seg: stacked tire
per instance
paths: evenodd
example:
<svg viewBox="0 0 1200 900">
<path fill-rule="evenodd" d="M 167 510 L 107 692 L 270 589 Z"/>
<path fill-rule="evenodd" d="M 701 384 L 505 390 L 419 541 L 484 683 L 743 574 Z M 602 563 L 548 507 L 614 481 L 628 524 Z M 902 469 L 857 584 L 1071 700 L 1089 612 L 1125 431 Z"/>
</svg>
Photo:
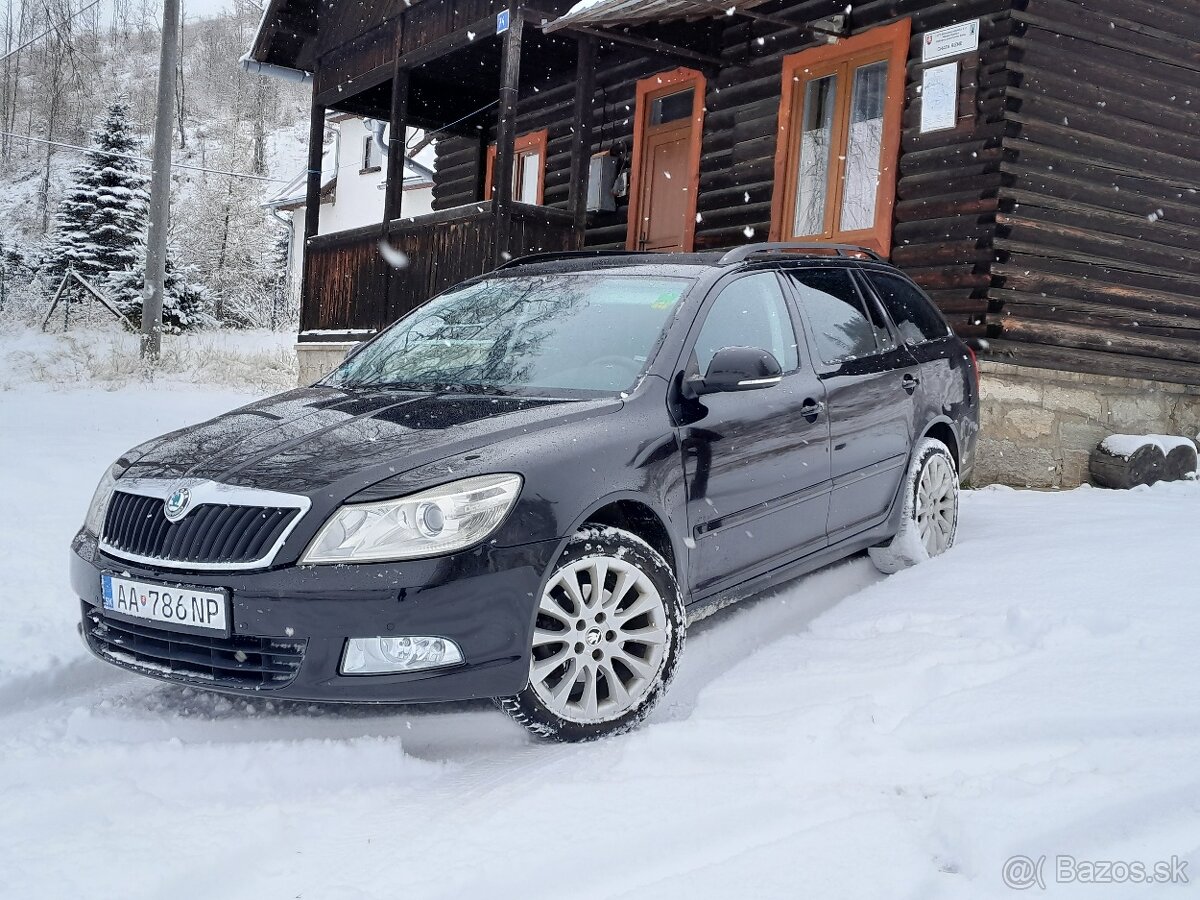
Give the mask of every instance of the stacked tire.
<svg viewBox="0 0 1200 900">
<path fill-rule="evenodd" d="M 1104 441 L 1091 453 L 1089 469 L 1093 482 L 1099 486 L 1114 489 L 1129 489 L 1142 485 L 1151 485 L 1160 481 L 1177 481 L 1195 477 L 1198 465 L 1198 457 L 1196 445 L 1184 439 L 1171 439 L 1155 437 L 1138 438 L 1130 436 L 1117 435 Z"/>
</svg>

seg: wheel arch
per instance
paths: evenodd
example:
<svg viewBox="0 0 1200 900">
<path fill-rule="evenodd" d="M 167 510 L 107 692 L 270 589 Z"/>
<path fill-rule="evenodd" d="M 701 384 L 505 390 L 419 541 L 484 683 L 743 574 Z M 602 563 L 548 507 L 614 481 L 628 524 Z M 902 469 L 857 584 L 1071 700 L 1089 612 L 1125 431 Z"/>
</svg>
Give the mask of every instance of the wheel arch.
<svg viewBox="0 0 1200 900">
<path fill-rule="evenodd" d="M 948 447 L 954 462 L 956 472 L 961 472 L 961 446 L 955 426 L 949 418 L 944 416 L 939 416 L 927 425 L 920 438 L 933 438 L 939 440 Z M 914 443 L 914 453 L 916 448 Z"/>
<path fill-rule="evenodd" d="M 957 472 L 961 473 L 961 447 L 956 429 L 952 421 L 944 415 L 936 417 L 929 422 L 913 442 L 905 469 L 906 473 L 911 466 L 918 447 L 924 438 L 929 437 L 939 440 L 948 447 Z M 887 517 L 889 528 L 893 530 L 899 526 L 899 521 L 903 506 L 903 496 L 907 482 L 907 478 L 902 478 Z"/>
<path fill-rule="evenodd" d="M 556 559 L 571 538 L 583 527 L 590 524 L 605 525 L 622 529 L 638 536 L 663 556 L 674 573 L 681 589 L 685 591 L 686 557 L 682 542 L 667 525 L 668 518 L 649 497 L 631 491 L 612 493 L 599 499 L 574 521 L 561 542 Z"/>
</svg>

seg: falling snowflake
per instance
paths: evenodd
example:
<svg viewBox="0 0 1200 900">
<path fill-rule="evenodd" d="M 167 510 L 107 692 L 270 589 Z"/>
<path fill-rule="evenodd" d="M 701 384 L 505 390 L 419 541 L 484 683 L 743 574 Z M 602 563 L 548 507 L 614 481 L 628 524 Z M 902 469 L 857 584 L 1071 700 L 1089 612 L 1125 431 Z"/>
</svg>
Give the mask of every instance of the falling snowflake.
<svg viewBox="0 0 1200 900">
<path fill-rule="evenodd" d="M 381 240 L 379 244 L 379 249 L 381 254 L 388 265 L 395 269 L 403 269 L 407 268 L 409 261 L 408 256 L 401 250 L 393 246 L 385 240 Z"/>
</svg>

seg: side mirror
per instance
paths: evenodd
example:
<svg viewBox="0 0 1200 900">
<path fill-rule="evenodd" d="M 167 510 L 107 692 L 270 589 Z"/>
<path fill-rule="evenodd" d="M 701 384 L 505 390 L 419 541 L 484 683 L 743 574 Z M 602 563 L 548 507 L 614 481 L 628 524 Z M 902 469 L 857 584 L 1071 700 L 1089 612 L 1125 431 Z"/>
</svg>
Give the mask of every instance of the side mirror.
<svg viewBox="0 0 1200 900">
<path fill-rule="evenodd" d="M 687 384 L 693 396 L 698 397 L 707 394 L 756 390 L 767 388 L 778 384 L 782 379 L 781 366 L 771 352 L 762 349 L 745 347 L 727 347 L 718 351 L 712 359 L 704 376 L 688 379 Z"/>
</svg>

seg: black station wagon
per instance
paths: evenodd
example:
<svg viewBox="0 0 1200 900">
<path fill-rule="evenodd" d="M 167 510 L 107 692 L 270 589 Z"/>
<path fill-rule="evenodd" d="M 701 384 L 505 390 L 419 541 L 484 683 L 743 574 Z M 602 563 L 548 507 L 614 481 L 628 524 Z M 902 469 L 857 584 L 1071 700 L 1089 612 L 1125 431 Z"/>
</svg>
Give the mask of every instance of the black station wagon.
<svg viewBox="0 0 1200 900">
<path fill-rule="evenodd" d="M 412 702 L 489 698 L 536 734 L 574 741 L 620 731 L 641 720 L 666 690 L 681 654 L 688 620 L 865 548 L 885 572 L 943 553 L 955 541 L 959 483 L 971 470 L 979 420 L 975 357 L 914 283 L 870 252 L 846 247 L 765 244 L 700 254 L 560 254 L 522 259 L 440 294 L 366 343 L 320 383 L 261 401 L 130 449 L 106 473 L 72 547 L 71 582 L 82 603 L 82 632 L 90 649 L 103 660 L 149 676 L 217 691 L 313 701 Z"/>
</svg>

